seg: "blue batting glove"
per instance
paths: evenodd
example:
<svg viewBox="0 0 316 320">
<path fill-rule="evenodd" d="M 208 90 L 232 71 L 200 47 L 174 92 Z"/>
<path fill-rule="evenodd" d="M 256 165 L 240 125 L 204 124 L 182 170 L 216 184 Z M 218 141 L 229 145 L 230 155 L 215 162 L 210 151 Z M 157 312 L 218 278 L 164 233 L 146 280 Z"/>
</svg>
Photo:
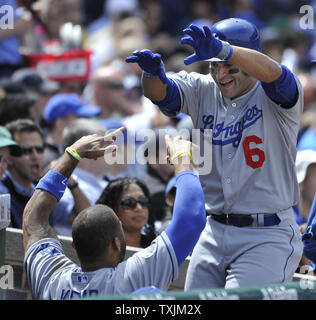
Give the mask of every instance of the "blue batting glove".
<svg viewBox="0 0 316 320">
<path fill-rule="evenodd" d="M 229 60 L 232 54 L 232 47 L 228 43 L 215 38 L 212 34 L 208 26 L 203 26 L 203 29 L 192 24 L 187 28 L 182 31 L 190 36 L 181 38 L 181 44 L 185 44 L 189 45 L 194 48 L 195 53 L 188 57 L 184 59 L 184 64 L 188 65 L 197 61 L 206 60 L 217 57 L 224 61 Z"/>
<path fill-rule="evenodd" d="M 138 64 L 143 71 L 143 75 L 146 77 L 153 78 L 160 78 L 160 79 L 163 83 L 167 83 L 167 79 L 164 68 L 164 65 L 161 59 L 161 55 L 157 53 L 153 54 L 150 50 L 146 49 L 141 50 L 133 52 L 133 56 L 128 57 L 124 60 L 128 63 L 138 63 Z"/>
</svg>

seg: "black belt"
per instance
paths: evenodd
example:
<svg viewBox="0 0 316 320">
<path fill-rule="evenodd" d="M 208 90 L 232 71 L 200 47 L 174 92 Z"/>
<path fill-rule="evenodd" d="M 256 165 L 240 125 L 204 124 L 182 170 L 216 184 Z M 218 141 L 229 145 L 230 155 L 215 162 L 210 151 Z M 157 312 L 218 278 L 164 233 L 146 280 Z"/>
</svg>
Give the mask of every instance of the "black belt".
<svg viewBox="0 0 316 320">
<path fill-rule="evenodd" d="M 261 214 L 246 215 L 238 214 L 210 214 L 214 220 L 221 223 L 226 225 L 230 225 L 239 227 L 256 226 L 272 226 L 277 225 L 281 222 L 277 214 L 271 214 L 267 215 Z"/>
</svg>

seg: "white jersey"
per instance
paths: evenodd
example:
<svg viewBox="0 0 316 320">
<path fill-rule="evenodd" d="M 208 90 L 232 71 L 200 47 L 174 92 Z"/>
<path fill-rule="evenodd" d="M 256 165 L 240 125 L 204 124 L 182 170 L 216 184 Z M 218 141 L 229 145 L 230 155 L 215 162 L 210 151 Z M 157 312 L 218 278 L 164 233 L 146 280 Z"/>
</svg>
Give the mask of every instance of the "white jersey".
<svg viewBox="0 0 316 320">
<path fill-rule="evenodd" d="M 116 268 L 104 268 L 91 272 L 82 272 L 78 266 L 65 256 L 63 250 L 59 241 L 51 238 L 47 239 L 43 239 L 33 244 L 28 250 L 25 256 L 25 267 L 34 299 L 54 299 L 58 300 L 63 299 L 75 299 L 99 295 L 112 295 L 129 294 L 142 287 L 150 286 L 154 286 L 163 290 L 167 290 L 170 284 L 178 275 L 178 262 L 173 248 L 167 235 L 164 232 L 155 239 L 149 247 L 138 252 L 128 259 L 119 264 Z"/>
<path fill-rule="evenodd" d="M 303 101 L 302 86 L 296 78 L 299 95 L 296 105 L 290 109 L 286 109 L 273 102 L 266 94 L 258 80 L 255 85 L 248 93 L 233 100 L 223 97 L 219 89 L 211 76 L 182 71 L 176 74 L 167 74 L 175 82 L 179 88 L 181 100 L 181 111 L 191 116 L 195 129 L 213 129 L 212 148 L 212 169 L 210 174 L 200 176 L 206 200 L 206 210 L 211 213 L 240 214 L 269 213 L 276 213 L 291 207 L 297 203 L 299 198 L 299 190 L 296 176 L 295 165 L 297 136 L 300 125 L 300 117 L 303 107 Z"/>
</svg>

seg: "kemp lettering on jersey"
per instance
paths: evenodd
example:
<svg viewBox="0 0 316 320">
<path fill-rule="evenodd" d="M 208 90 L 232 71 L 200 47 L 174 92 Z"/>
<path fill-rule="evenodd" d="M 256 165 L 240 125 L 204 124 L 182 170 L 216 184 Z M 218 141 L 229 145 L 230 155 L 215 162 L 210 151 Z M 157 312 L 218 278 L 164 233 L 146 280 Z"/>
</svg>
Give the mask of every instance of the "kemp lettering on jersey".
<svg viewBox="0 0 316 320">
<path fill-rule="evenodd" d="M 99 292 L 97 289 L 89 289 L 81 291 L 81 292 L 73 290 L 67 289 L 63 289 L 61 293 L 60 299 L 62 300 L 86 298 L 92 296 L 97 296 Z"/>
</svg>

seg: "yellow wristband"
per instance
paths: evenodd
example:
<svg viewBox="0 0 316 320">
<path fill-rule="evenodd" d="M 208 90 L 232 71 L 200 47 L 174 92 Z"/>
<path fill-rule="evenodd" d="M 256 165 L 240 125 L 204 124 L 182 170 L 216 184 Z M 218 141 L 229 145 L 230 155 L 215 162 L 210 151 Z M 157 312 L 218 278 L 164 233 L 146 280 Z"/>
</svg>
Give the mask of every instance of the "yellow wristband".
<svg viewBox="0 0 316 320">
<path fill-rule="evenodd" d="M 65 150 L 65 152 L 68 152 L 71 156 L 75 158 L 76 160 L 81 161 L 82 159 L 78 153 L 74 148 L 67 147 Z"/>
<path fill-rule="evenodd" d="M 173 155 L 171 159 L 171 163 L 173 163 L 174 160 L 178 157 L 179 157 L 184 154 L 188 154 L 190 158 L 190 160 L 192 160 L 192 156 L 190 152 L 186 151 L 182 151 L 184 152 L 180 152 Z"/>
</svg>

